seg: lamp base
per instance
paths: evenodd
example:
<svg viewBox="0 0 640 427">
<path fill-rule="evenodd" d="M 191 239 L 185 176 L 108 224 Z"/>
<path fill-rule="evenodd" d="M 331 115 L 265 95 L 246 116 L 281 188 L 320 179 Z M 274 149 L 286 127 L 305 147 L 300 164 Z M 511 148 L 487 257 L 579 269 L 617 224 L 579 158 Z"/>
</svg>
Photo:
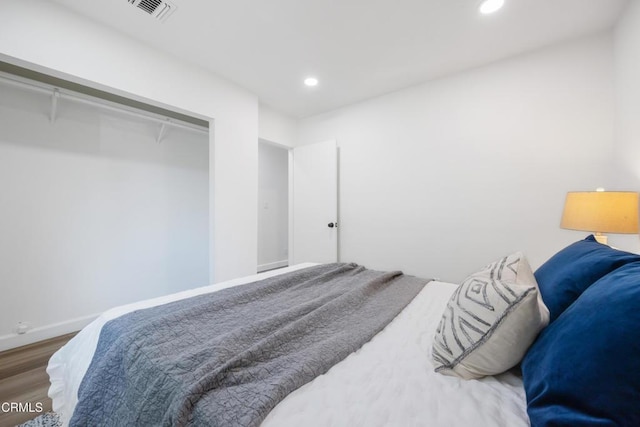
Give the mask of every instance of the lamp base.
<svg viewBox="0 0 640 427">
<path fill-rule="evenodd" d="M 602 244 L 607 245 L 608 245 L 608 236 L 601 234 L 603 233 L 598 233 L 596 232 L 594 236 L 596 241 Z"/>
</svg>

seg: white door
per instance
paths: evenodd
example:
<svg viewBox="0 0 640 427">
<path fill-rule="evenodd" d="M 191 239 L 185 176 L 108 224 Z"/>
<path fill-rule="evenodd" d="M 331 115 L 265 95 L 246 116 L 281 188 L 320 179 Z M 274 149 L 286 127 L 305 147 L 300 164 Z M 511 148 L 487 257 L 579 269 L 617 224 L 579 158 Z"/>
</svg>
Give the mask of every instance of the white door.
<svg viewBox="0 0 640 427">
<path fill-rule="evenodd" d="M 292 151 L 292 181 L 290 194 L 292 194 L 292 238 L 290 242 L 291 264 L 306 262 L 329 263 L 338 261 L 338 180 L 337 147 L 335 140 L 323 142 L 295 148 Z"/>
</svg>

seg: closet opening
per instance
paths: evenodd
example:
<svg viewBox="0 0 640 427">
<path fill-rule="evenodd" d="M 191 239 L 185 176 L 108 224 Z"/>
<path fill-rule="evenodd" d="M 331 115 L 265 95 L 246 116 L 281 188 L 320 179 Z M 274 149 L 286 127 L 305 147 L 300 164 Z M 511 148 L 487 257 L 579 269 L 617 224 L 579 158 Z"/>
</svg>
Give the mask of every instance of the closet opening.
<svg viewBox="0 0 640 427">
<path fill-rule="evenodd" d="M 0 347 L 11 348 L 79 330 L 101 313 L 111 307 L 210 284 L 209 269 L 209 124 L 207 120 L 123 97 L 5 63 L 0 62 L 0 233 L 0 254 L 6 267 L 0 270 L 0 283 L 5 284 L 3 300 L 8 302 L 0 312 Z"/>
</svg>

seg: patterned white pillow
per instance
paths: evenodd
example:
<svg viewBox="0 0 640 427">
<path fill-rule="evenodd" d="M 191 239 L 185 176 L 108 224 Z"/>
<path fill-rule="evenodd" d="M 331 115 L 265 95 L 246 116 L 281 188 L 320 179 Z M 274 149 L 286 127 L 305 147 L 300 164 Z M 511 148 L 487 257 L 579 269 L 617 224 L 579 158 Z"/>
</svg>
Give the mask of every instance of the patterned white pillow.
<svg viewBox="0 0 640 427">
<path fill-rule="evenodd" d="M 435 371 L 448 375 L 469 379 L 502 373 L 518 364 L 538 334 L 549 322 L 549 311 L 542 301 L 534 275 L 524 255 L 519 251 L 490 264 L 478 272 L 471 275 L 455 291 L 448 303 L 434 338 L 432 356 L 436 366 Z"/>
</svg>

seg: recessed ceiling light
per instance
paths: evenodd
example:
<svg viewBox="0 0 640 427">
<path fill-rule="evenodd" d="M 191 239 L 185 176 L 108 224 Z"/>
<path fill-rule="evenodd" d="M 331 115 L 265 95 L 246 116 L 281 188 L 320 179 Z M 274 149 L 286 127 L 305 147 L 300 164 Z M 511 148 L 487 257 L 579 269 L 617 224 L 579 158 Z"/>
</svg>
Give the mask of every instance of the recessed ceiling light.
<svg viewBox="0 0 640 427">
<path fill-rule="evenodd" d="M 485 14 L 490 14 L 495 12 L 501 8 L 502 8 L 504 4 L 504 0 L 486 0 L 481 3 L 481 4 L 479 8 L 480 13 Z"/>
<path fill-rule="evenodd" d="M 306 86 L 313 87 L 318 85 L 318 79 L 314 77 L 309 77 L 304 80 L 304 83 Z"/>
</svg>

